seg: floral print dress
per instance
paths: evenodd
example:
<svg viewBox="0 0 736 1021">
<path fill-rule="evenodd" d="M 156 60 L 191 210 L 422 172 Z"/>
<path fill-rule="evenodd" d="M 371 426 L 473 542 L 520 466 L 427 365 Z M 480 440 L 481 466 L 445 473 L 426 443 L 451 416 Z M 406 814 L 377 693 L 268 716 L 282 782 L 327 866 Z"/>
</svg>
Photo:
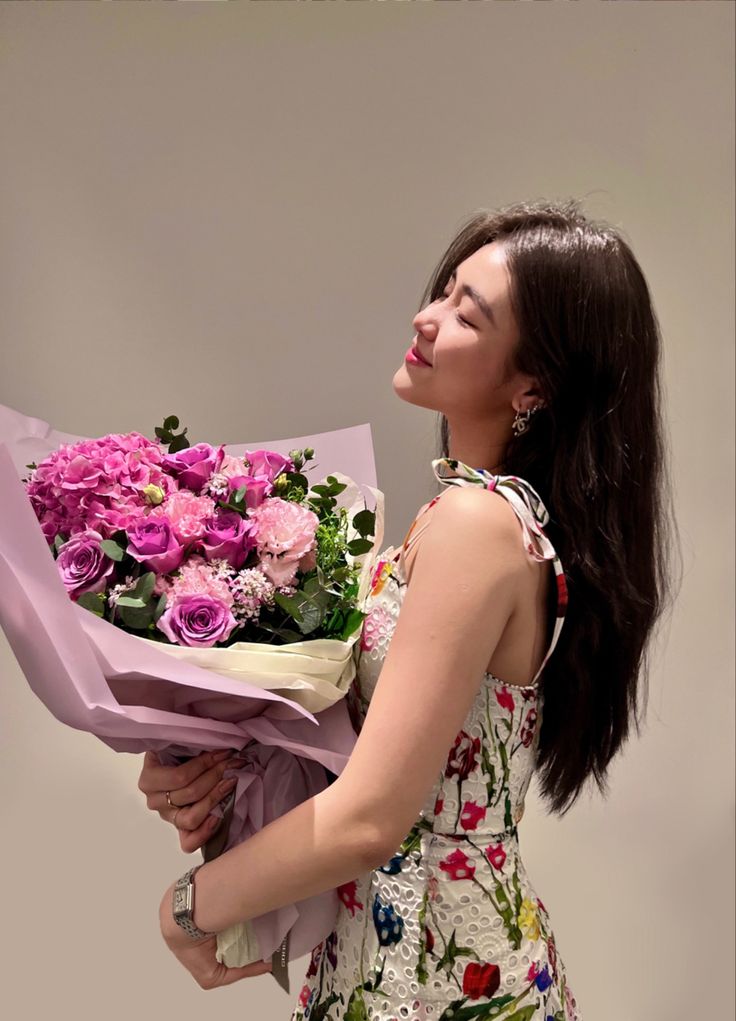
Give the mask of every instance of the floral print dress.
<svg viewBox="0 0 736 1021">
<path fill-rule="evenodd" d="M 530 881 L 520 855 L 517 828 L 533 771 L 541 724 L 542 696 L 537 680 L 559 637 L 567 602 L 565 576 L 558 557 L 543 530 L 550 516 L 535 490 L 521 478 L 471 468 L 456 459 L 442 458 L 432 461 L 433 472 L 444 485 L 482 485 L 503 495 L 518 514 L 527 551 L 538 560 L 553 560 L 556 578 L 556 606 L 550 646 L 533 682 L 521 688 L 487 673 L 483 676 L 475 702 L 448 752 L 445 764 L 417 820 L 389 860 L 376 869 L 338 887 L 340 902 L 335 927 L 314 949 L 291 1021 L 582 1021 L 545 908 Z M 407 586 L 402 555 L 422 529 L 416 528 L 421 512 L 398 551 L 392 546 L 377 555 L 358 652 L 357 673 L 347 698 L 356 732 L 360 731 L 388 649 Z"/>
</svg>

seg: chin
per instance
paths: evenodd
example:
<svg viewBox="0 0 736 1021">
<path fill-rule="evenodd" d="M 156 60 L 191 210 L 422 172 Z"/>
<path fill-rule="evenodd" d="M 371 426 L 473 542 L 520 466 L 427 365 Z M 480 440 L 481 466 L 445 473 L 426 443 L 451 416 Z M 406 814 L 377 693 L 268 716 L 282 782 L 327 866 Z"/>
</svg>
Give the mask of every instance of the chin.
<svg viewBox="0 0 736 1021">
<path fill-rule="evenodd" d="M 419 387 L 414 383 L 405 366 L 402 366 L 395 374 L 392 380 L 392 387 L 394 392 L 399 399 L 407 403 L 433 411 L 437 410 L 432 404 L 427 402 L 426 395 L 423 399 L 421 392 L 423 388 Z"/>
</svg>

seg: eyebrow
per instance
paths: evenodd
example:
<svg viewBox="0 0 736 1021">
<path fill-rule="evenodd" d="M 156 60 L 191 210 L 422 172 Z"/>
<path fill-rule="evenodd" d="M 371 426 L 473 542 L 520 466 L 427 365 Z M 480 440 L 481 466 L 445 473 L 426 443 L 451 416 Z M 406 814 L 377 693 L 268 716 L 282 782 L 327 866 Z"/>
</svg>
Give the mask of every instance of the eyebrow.
<svg viewBox="0 0 736 1021">
<path fill-rule="evenodd" d="M 493 312 L 490 306 L 479 292 L 469 284 L 465 283 L 461 287 L 462 294 L 469 296 L 476 304 L 481 311 L 495 328 L 497 324 Z M 448 282 L 456 279 L 456 270 L 452 270 Z"/>
</svg>

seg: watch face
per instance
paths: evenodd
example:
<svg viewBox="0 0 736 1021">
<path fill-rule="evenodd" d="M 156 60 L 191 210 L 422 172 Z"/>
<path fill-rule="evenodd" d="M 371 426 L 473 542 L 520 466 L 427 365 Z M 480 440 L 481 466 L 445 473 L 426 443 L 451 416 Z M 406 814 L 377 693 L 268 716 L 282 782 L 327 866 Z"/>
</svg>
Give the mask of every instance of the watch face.
<svg viewBox="0 0 736 1021">
<path fill-rule="evenodd" d="M 173 910 L 177 912 L 185 911 L 187 899 L 185 890 L 174 890 Z"/>
</svg>

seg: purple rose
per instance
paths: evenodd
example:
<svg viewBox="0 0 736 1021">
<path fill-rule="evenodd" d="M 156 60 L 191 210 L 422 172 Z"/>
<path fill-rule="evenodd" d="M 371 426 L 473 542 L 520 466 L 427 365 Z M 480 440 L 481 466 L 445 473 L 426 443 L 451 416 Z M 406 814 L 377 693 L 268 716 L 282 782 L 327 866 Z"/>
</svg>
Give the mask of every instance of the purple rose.
<svg viewBox="0 0 736 1021">
<path fill-rule="evenodd" d="M 184 558 L 184 547 L 177 539 L 168 520 L 165 516 L 150 515 L 139 520 L 128 532 L 128 554 L 148 569 L 159 574 L 165 574 L 175 570 L 180 566 Z"/>
<path fill-rule="evenodd" d="M 100 546 L 103 536 L 97 531 L 89 529 L 74 535 L 60 547 L 56 562 L 63 583 L 71 598 L 75 600 L 85 592 L 99 593 L 105 589 L 108 578 L 114 569 L 115 562 L 104 554 Z"/>
<path fill-rule="evenodd" d="M 205 521 L 205 532 L 200 541 L 200 545 L 207 561 L 219 558 L 227 560 L 236 570 L 243 566 L 251 549 L 255 546 L 256 522 L 245 518 L 236 511 L 221 509 Z"/>
<path fill-rule="evenodd" d="M 219 468 L 224 456 L 224 445 L 217 449 L 206 443 L 199 443 L 172 454 L 164 455 L 163 462 L 166 469 L 178 477 L 179 484 L 191 490 L 196 493 L 200 492 L 204 485 Z"/>
<path fill-rule="evenodd" d="M 166 608 L 157 623 L 158 628 L 169 638 L 172 643 L 192 647 L 211 647 L 217 642 L 227 640 L 237 623 L 230 610 L 222 601 L 206 594 L 193 594 L 178 598 L 171 606 Z"/>
</svg>

